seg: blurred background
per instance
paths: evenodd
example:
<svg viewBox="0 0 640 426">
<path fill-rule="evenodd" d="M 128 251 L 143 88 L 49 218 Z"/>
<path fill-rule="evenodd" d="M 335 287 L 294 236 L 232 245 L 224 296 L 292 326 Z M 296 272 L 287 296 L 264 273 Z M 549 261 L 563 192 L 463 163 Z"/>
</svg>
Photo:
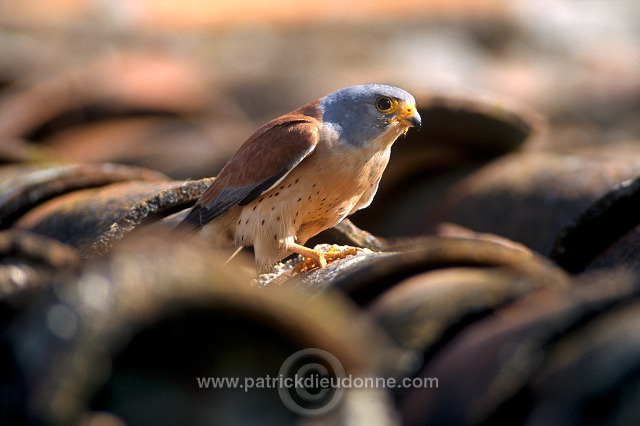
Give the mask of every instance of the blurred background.
<svg viewBox="0 0 640 426">
<path fill-rule="evenodd" d="M 381 237 L 402 237 L 434 233 L 441 222 L 453 222 L 478 231 L 500 234 L 547 254 L 561 228 L 614 185 L 638 175 L 635 158 L 640 154 L 640 4 L 633 0 L 477 0 L 325 1 L 104 0 L 3 0 L 0 4 L 0 161 L 7 163 L 116 163 L 146 167 L 176 180 L 214 177 L 240 144 L 262 123 L 344 86 L 375 82 L 401 86 L 415 95 L 423 118 L 422 132 L 411 132 L 397 145 L 373 206 L 354 215 L 354 223 Z M 545 205 L 544 219 L 532 206 Z M 506 154 L 523 153 L 536 155 L 514 157 Z"/>
<path fill-rule="evenodd" d="M 326 348 L 348 367 L 382 375 L 442 377 L 443 389 L 429 394 L 396 393 L 379 405 L 396 414 L 386 423 L 366 394 L 355 413 L 366 424 L 427 423 L 422 418 L 455 425 L 474 418 L 477 424 L 597 424 L 587 418 L 595 412 L 604 424 L 638 424 L 639 339 L 628 338 L 640 331 L 640 213 L 640 2 L 634 0 L 49 0 L 0 0 L 0 230 L 0 365 L 0 413 L 0 422 L 36 418 L 43 424 L 70 424 L 87 410 L 112 412 L 134 424 L 176 424 L 193 417 L 223 424 L 283 424 L 294 415 L 277 402 L 277 395 L 234 393 L 193 392 L 195 375 L 273 375 L 293 348 Z M 344 86 L 373 82 L 397 85 L 415 94 L 424 127 L 397 142 L 373 205 L 353 216 L 354 223 L 380 239 L 345 226 L 341 234 L 397 253 L 355 258 L 307 277 L 289 288 L 309 290 L 337 289 L 315 298 L 287 290 L 285 295 L 248 285 L 253 263 L 217 270 L 215 253 L 202 242 L 160 239 L 131 232 L 191 206 L 214 177 L 239 145 L 262 123 Z M 631 272 L 594 275 L 611 267 L 626 267 Z M 517 379 L 496 393 L 498 379 L 513 378 Z M 316 242 L 336 242 L 335 235 L 323 235 Z M 404 356 L 405 349 L 415 355 L 415 365 Z M 129 232 L 132 239 L 110 249 Z"/>
<path fill-rule="evenodd" d="M 556 128 L 554 145 L 569 139 L 583 144 L 640 134 L 638 111 L 640 100 L 640 4 L 633 0 L 426 0 L 370 1 L 308 0 L 303 2 L 246 0 L 233 1 L 199 0 L 3 0 L 0 4 L 0 134 L 3 160 L 39 156 L 66 162 L 118 162 L 148 166 L 178 179 L 213 176 L 233 151 L 259 124 L 337 89 L 352 84 L 375 82 L 399 85 L 421 98 L 434 94 L 462 94 L 479 99 L 488 96 L 514 101 L 542 113 Z"/>
</svg>

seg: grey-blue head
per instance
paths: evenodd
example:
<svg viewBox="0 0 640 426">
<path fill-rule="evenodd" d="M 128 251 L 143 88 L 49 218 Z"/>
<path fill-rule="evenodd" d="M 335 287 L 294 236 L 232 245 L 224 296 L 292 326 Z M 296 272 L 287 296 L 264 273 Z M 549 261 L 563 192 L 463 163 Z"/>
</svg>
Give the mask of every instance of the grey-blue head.
<svg viewBox="0 0 640 426">
<path fill-rule="evenodd" d="M 323 120 L 325 124 L 329 124 L 339 133 L 342 140 L 351 144 L 360 145 L 377 138 L 391 128 L 400 126 L 401 130 L 405 131 L 410 127 L 420 127 L 421 119 L 417 111 L 414 97 L 405 90 L 392 86 L 377 84 L 368 84 L 347 87 L 339 90 L 321 99 L 320 106 L 323 112 Z"/>
</svg>

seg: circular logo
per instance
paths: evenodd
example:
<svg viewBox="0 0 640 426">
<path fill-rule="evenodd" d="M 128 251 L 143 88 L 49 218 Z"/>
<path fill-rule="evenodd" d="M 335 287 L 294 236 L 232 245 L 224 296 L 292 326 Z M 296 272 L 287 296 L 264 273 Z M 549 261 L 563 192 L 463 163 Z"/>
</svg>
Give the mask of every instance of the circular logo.
<svg viewBox="0 0 640 426">
<path fill-rule="evenodd" d="M 339 360 L 329 352 L 315 348 L 309 348 L 294 353 L 285 360 L 280 368 L 279 375 L 281 379 L 281 385 L 278 390 L 281 400 L 288 409 L 297 414 L 307 416 L 315 416 L 325 414 L 334 408 L 342 399 L 345 389 L 340 386 L 340 380 L 345 377 L 345 371 Z"/>
</svg>

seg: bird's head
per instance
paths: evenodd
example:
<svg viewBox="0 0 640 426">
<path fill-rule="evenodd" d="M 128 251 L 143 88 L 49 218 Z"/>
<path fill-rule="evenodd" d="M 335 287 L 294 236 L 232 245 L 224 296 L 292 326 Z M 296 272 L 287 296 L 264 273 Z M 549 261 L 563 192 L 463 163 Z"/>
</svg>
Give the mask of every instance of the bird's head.
<svg viewBox="0 0 640 426">
<path fill-rule="evenodd" d="M 403 89 L 391 86 L 374 84 L 345 87 L 319 100 L 324 122 L 340 134 L 340 139 L 350 144 L 359 145 L 365 144 L 378 139 L 384 135 L 389 135 L 392 143 L 400 134 L 405 133 L 411 127 L 419 128 L 421 124 L 421 118 L 417 110 L 414 97 Z"/>
</svg>

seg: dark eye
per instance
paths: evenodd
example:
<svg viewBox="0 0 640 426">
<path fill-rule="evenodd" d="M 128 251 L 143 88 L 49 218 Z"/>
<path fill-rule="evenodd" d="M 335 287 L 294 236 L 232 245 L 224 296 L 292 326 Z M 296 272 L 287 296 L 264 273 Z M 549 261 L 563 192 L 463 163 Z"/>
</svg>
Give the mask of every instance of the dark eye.
<svg viewBox="0 0 640 426">
<path fill-rule="evenodd" d="M 392 111 L 397 103 L 391 99 L 387 97 L 379 97 L 376 102 L 376 109 L 382 113 L 388 113 Z"/>
</svg>

